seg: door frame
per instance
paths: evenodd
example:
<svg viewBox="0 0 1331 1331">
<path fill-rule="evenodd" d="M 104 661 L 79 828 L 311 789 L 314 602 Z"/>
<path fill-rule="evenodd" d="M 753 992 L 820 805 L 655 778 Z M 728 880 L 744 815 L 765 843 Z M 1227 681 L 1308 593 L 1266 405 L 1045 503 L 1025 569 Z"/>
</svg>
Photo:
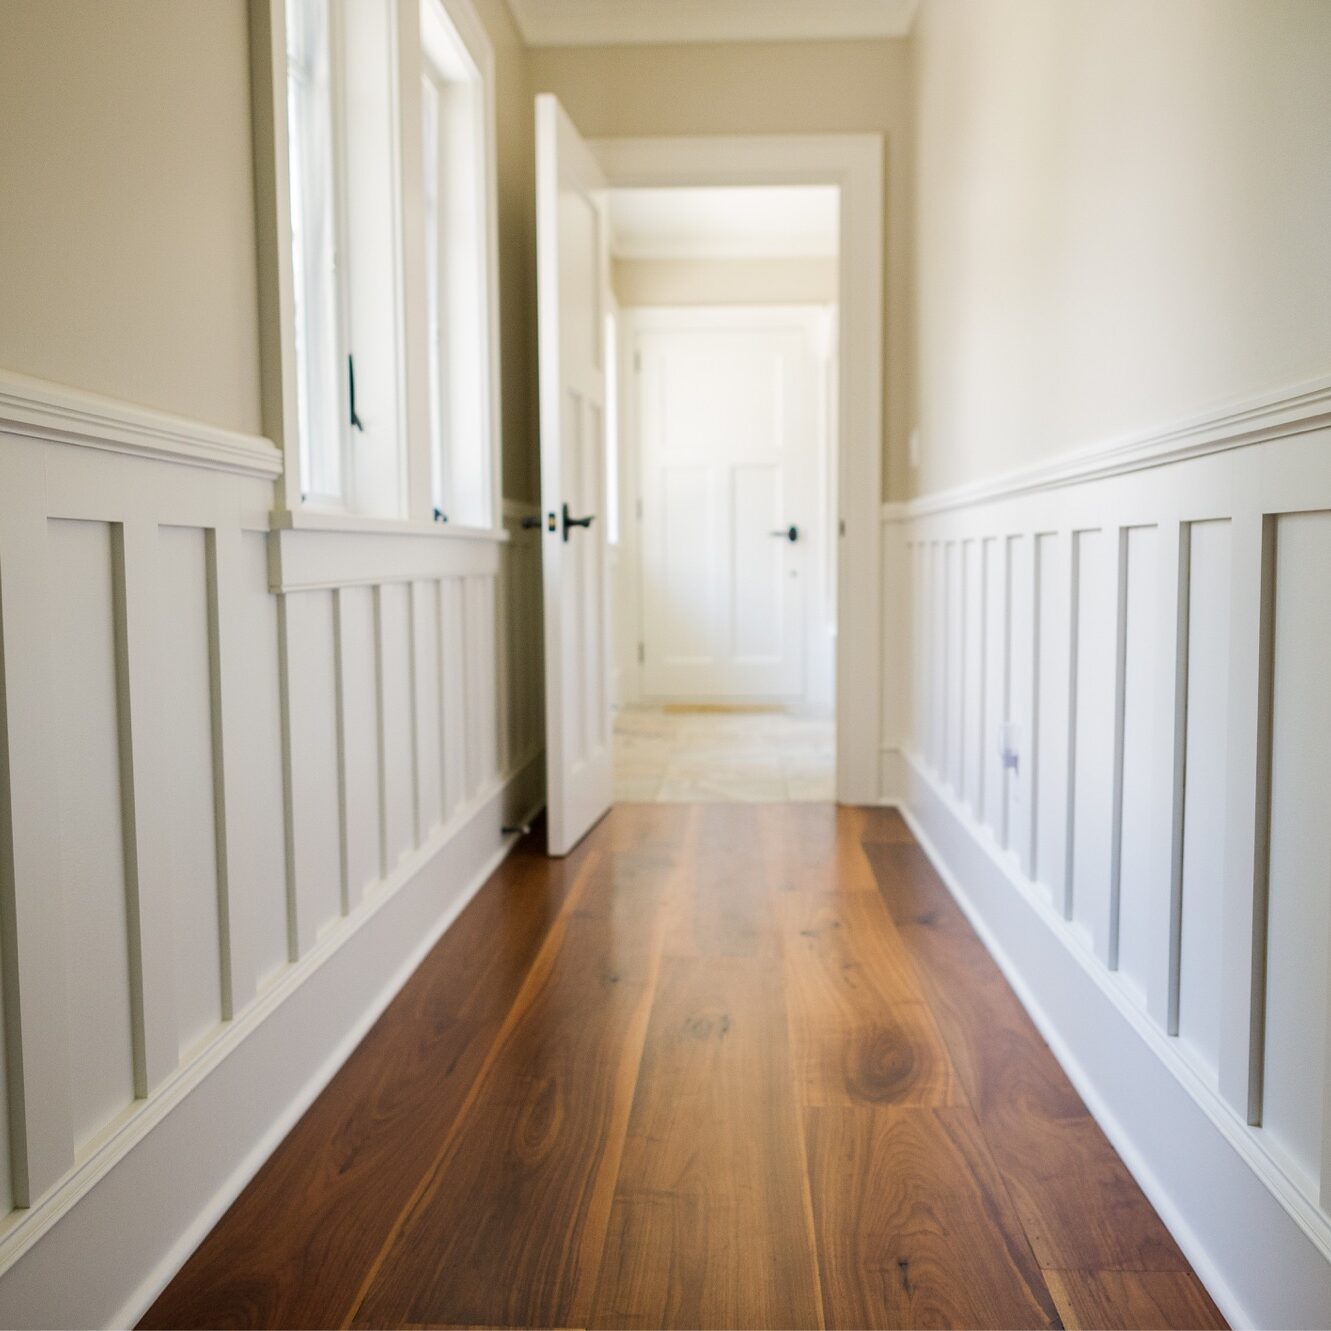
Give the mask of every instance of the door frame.
<svg viewBox="0 0 1331 1331">
<path fill-rule="evenodd" d="M 618 420 L 620 526 L 615 601 L 615 664 L 621 700 L 627 703 L 673 701 L 647 692 L 642 685 L 643 660 L 639 649 L 645 640 L 642 531 L 646 501 L 644 482 L 637 371 L 638 337 L 644 331 L 670 329 L 673 324 L 707 325 L 720 329 L 739 323 L 801 332 L 814 350 L 813 374 L 822 375 L 827 361 L 816 349 L 830 340 L 828 329 L 835 302 L 775 302 L 762 304 L 745 303 L 625 306 L 618 311 L 619 344 L 617 351 L 620 384 Z M 769 701 L 801 704 L 808 699 L 814 682 L 810 670 L 815 635 L 829 632 L 834 623 L 818 613 L 827 611 L 826 577 L 835 567 L 832 532 L 836 522 L 830 504 L 836 487 L 827 469 L 837 465 L 839 446 L 827 409 L 825 380 L 811 380 L 817 447 L 818 512 L 815 527 L 818 539 L 812 575 L 802 584 L 798 648 L 803 658 L 801 693 Z M 624 586 L 631 583 L 631 625 L 620 614 Z M 701 701 L 727 702 L 727 698 L 719 696 Z M 835 635 L 831 654 L 835 662 Z"/>
<path fill-rule="evenodd" d="M 843 532 L 832 544 L 837 568 L 838 629 L 836 670 L 837 800 L 845 805 L 878 803 L 882 704 L 882 660 L 880 518 L 882 498 L 883 408 L 884 136 L 869 134 L 775 135 L 589 139 L 610 187 L 778 185 L 836 185 L 840 188 L 838 326 L 839 506 Z"/>
</svg>

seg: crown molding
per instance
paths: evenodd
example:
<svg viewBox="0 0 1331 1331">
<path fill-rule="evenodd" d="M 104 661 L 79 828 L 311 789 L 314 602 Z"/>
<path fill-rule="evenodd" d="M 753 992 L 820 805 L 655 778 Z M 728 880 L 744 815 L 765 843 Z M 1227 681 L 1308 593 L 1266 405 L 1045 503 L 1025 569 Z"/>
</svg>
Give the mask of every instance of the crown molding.
<svg viewBox="0 0 1331 1331">
<path fill-rule="evenodd" d="M 526 45 L 536 47 L 902 38 L 910 32 L 918 0 L 821 0 L 815 5 L 806 0 L 671 0 L 667 5 L 658 0 L 508 0 L 513 16 Z"/>
</svg>

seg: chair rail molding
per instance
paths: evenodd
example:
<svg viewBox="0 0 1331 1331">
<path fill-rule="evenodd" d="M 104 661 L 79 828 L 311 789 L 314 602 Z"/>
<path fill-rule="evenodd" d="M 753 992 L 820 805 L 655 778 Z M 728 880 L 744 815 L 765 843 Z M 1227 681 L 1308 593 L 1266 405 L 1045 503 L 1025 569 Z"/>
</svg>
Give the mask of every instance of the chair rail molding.
<svg viewBox="0 0 1331 1331">
<path fill-rule="evenodd" d="M 918 517 L 1161 466 L 1331 425 L 1331 378 L 1330 374 L 1281 388 L 1217 404 L 1184 419 L 1066 449 L 1050 459 L 970 483 L 926 494 L 909 501 L 888 501 L 881 506 L 884 521 Z"/>
<path fill-rule="evenodd" d="M 282 455 L 270 439 L 234 431 L 51 382 L 0 370 L 0 431 L 51 441 L 202 467 L 243 476 L 272 479 L 282 472 Z"/>
</svg>

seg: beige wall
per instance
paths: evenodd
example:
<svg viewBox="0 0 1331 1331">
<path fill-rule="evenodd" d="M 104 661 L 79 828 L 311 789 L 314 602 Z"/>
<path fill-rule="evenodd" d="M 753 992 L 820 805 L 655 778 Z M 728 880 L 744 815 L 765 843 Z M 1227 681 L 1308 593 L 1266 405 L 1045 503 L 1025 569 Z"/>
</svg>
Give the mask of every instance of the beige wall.
<svg viewBox="0 0 1331 1331">
<path fill-rule="evenodd" d="M 612 259 L 611 279 L 616 298 L 622 306 L 672 306 L 831 303 L 838 299 L 837 261 L 833 258 L 795 257 L 751 259 Z"/>
<path fill-rule="evenodd" d="M 45 0 L 39 3 L 0 3 L 0 367 L 244 431 L 260 431 L 256 273 L 246 6 L 244 0 L 173 3 L 151 0 Z"/>
<path fill-rule="evenodd" d="M 1222 400 L 1327 372 L 1331 353 L 1331 4 L 1294 0 L 1009 0 L 1001 5 L 958 0 L 925 0 L 914 34 L 918 97 L 918 401 L 922 455 L 917 491 L 928 491 L 1032 462 L 1064 448 L 1167 422 Z"/>
<path fill-rule="evenodd" d="M 909 46 L 904 41 L 875 41 L 537 49 L 531 52 L 532 90 L 556 92 L 579 129 L 587 136 L 622 136 L 784 133 L 878 132 L 886 135 L 887 174 L 885 440 L 885 494 L 904 493 L 906 440 L 909 432 L 909 269 L 911 106 Z"/>
<path fill-rule="evenodd" d="M 259 349 L 247 9 L 245 0 L 2 0 L 0 15 L 0 367 L 232 428 L 260 433 Z M 505 0 L 475 0 L 496 52 L 504 479 L 506 496 L 535 497 L 537 471 L 534 405 L 533 115 L 526 56 Z"/>
</svg>

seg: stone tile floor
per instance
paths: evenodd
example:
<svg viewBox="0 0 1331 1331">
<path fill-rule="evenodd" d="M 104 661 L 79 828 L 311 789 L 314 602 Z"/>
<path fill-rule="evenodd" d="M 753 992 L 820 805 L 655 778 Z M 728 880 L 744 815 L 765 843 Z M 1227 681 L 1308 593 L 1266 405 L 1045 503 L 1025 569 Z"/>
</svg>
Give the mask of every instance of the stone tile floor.
<svg viewBox="0 0 1331 1331">
<path fill-rule="evenodd" d="M 832 719 L 780 711 L 709 710 L 668 707 L 628 707 L 616 714 L 614 750 L 614 799 L 620 802 L 829 802 L 835 799 L 834 725 Z"/>
</svg>

